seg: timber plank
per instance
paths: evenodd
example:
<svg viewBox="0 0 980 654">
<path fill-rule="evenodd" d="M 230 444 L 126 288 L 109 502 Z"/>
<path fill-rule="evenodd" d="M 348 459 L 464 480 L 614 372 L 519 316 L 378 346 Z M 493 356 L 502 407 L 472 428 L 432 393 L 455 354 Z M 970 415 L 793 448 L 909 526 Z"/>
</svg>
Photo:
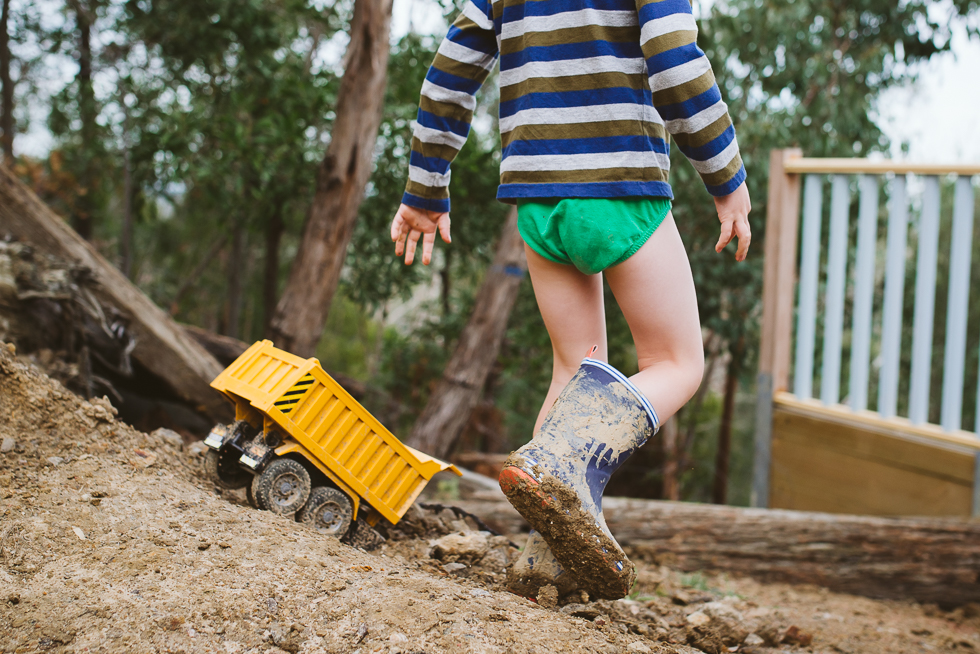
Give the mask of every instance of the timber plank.
<svg viewBox="0 0 980 654">
<path fill-rule="evenodd" d="M 972 474 L 973 458 L 968 455 L 912 443 L 874 433 L 839 434 L 829 430 L 823 435 L 820 423 L 800 424 L 801 418 L 777 413 L 774 420 L 770 502 L 773 508 L 844 513 L 902 516 L 969 516 L 972 496 L 972 479 L 960 480 L 951 475 L 942 475 L 937 464 L 945 458 L 949 471 L 961 472 L 968 467 Z M 933 467 L 917 466 L 911 461 L 897 461 L 902 457 L 873 457 L 866 454 L 868 449 L 884 449 L 888 444 L 896 445 L 898 453 L 911 454 L 915 449 L 921 450 L 923 461 Z"/>
</svg>

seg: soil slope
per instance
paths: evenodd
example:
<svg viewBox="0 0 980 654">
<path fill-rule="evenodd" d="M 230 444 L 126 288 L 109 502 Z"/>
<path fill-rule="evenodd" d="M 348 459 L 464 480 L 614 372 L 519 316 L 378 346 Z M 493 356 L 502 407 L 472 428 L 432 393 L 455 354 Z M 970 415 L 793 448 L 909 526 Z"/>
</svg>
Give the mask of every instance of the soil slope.
<svg viewBox="0 0 980 654">
<path fill-rule="evenodd" d="M 32 367 L 18 362 L 7 346 L 0 348 L 0 652 L 205 652 L 577 652 L 876 652 L 971 651 L 980 647 L 977 619 L 970 607 L 950 615 L 912 604 L 865 600 L 814 589 L 771 586 L 704 575 L 681 576 L 665 568 L 640 563 L 638 592 L 630 600 L 543 606 L 500 590 L 503 570 L 516 553 L 505 538 L 495 537 L 448 510 L 421 509 L 379 549 L 369 553 L 316 534 L 296 522 L 252 509 L 238 495 L 222 496 L 201 476 L 199 447 L 187 447 L 172 431 L 143 434 L 114 419 L 114 410 L 106 400 L 83 401 Z"/>
</svg>

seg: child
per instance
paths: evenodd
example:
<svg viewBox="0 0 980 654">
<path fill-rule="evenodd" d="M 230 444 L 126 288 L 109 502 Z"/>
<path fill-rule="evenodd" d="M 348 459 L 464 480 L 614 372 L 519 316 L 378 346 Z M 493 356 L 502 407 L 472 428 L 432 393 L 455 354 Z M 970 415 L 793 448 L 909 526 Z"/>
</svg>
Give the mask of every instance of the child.
<svg viewBox="0 0 980 654">
<path fill-rule="evenodd" d="M 696 44 L 696 25 L 689 0 L 469 0 L 440 47 L 424 83 L 412 149 L 408 185 L 390 232 L 398 255 L 411 265 L 421 237 L 423 263 L 429 264 L 437 230 L 450 243 L 449 165 L 464 143 L 475 105 L 474 95 L 500 57 L 500 127 L 503 151 L 498 199 L 516 205 L 533 288 L 554 349 L 553 379 L 530 442 L 511 455 L 500 479 L 502 490 L 535 530 L 510 578 L 513 590 L 532 596 L 546 583 L 565 591 L 577 586 L 594 597 L 625 597 L 635 580 L 635 570 L 606 527 L 601 511 L 601 494 L 611 473 L 695 393 L 703 374 L 703 354 L 695 289 L 688 259 L 670 211 L 668 133 L 693 165 L 714 199 L 722 230 L 716 252 L 738 236 L 737 261 L 745 259 L 750 241 L 749 198 L 732 123 L 706 57 Z M 629 379 L 607 364 L 602 282 L 604 273 L 635 339 L 640 372 Z"/>
</svg>

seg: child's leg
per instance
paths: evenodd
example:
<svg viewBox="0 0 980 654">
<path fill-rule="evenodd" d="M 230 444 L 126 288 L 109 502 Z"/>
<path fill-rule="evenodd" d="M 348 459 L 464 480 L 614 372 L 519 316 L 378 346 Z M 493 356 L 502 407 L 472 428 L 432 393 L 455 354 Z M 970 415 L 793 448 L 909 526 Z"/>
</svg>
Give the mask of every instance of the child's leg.
<svg viewBox="0 0 980 654">
<path fill-rule="evenodd" d="M 702 380 L 704 363 L 702 339 L 694 284 L 689 261 L 672 215 L 669 214 L 643 247 L 623 263 L 606 270 L 607 279 L 630 327 L 636 346 L 640 372 L 630 379 L 652 404 L 662 422 L 671 416 L 695 394 Z"/>
<path fill-rule="evenodd" d="M 562 390 L 575 373 L 591 347 L 599 345 L 594 357 L 605 361 L 607 357 L 606 348 L 606 335 L 601 274 L 585 275 L 572 266 L 560 264 L 545 259 L 529 247 L 525 246 L 529 271 L 537 302 L 552 342 L 554 357 L 552 383 L 535 425 L 535 434 Z"/>
</svg>

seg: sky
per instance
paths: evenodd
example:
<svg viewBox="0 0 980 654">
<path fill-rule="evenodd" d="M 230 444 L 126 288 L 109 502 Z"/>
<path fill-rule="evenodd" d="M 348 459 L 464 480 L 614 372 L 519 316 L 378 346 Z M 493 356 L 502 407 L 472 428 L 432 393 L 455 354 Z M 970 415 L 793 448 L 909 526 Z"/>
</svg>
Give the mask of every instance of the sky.
<svg viewBox="0 0 980 654">
<path fill-rule="evenodd" d="M 920 162 L 953 163 L 967 163 L 980 162 L 980 53 L 980 40 L 968 38 L 962 27 L 954 31 L 951 52 L 934 56 L 918 70 L 918 79 L 912 84 L 885 92 L 878 100 L 879 125 L 892 142 L 895 155 L 899 154 L 900 143 L 909 142 L 909 159 Z"/>
<path fill-rule="evenodd" d="M 892 143 L 892 158 L 902 158 L 901 149 L 903 144 L 908 144 L 908 158 L 913 161 L 947 163 L 980 162 L 980 83 L 971 80 L 980 79 L 980 40 L 968 38 L 964 29 L 958 28 L 954 32 L 951 52 L 936 56 L 918 68 L 918 78 L 914 83 L 888 91 L 879 98 L 877 110 L 879 124 Z M 426 34 L 442 35 L 447 27 L 439 4 L 433 0 L 393 0 L 392 38 L 397 39 L 411 30 Z M 15 145 L 17 151 L 34 156 L 44 156 L 53 144 L 42 117 L 37 116 L 28 133 L 18 136 Z M 342 55 L 339 44 L 332 44 L 338 58 Z M 64 80 L 52 80 L 52 86 L 60 86 Z M 64 71 L 63 77 L 70 77 L 72 71 Z"/>
</svg>

